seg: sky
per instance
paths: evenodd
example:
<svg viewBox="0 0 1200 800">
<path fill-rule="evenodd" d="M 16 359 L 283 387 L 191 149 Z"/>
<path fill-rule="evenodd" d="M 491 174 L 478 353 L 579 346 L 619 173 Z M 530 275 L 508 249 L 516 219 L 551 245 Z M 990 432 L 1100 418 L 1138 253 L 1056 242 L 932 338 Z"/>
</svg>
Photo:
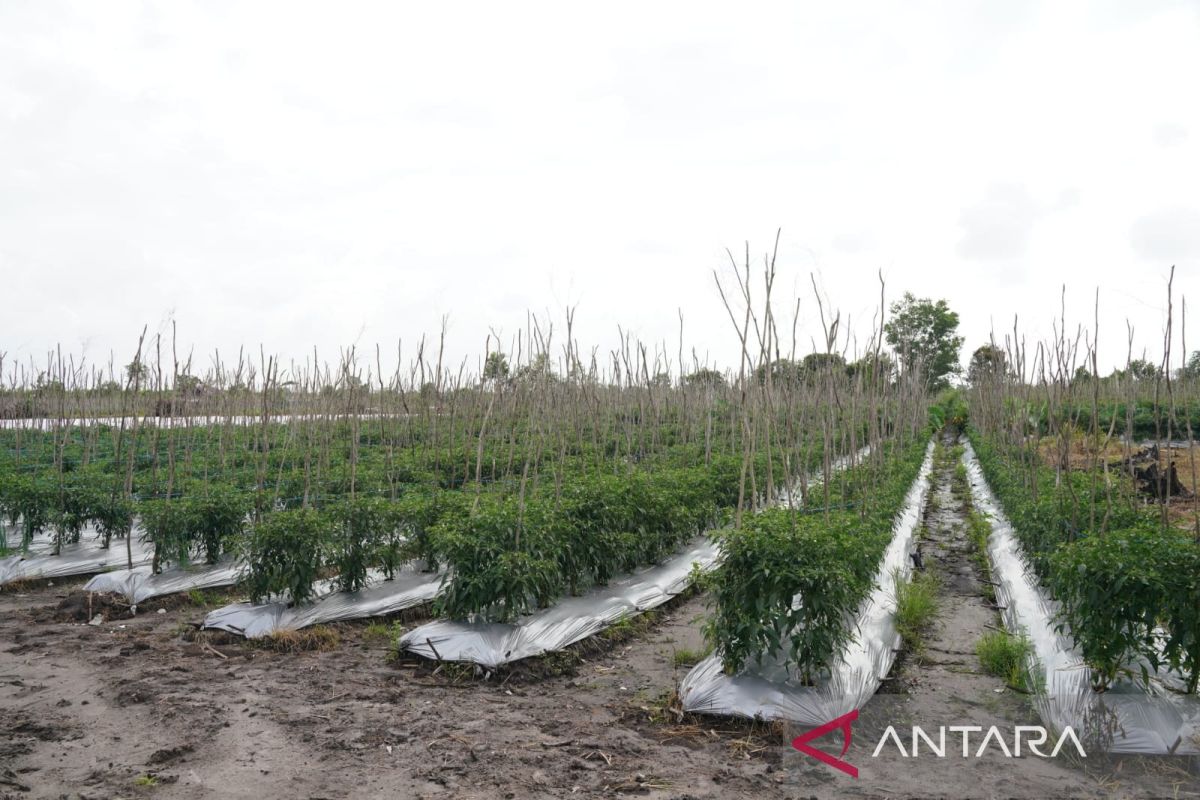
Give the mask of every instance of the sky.
<svg viewBox="0 0 1200 800">
<path fill-rule="evenodd" d="M 965 354 L 1018 323 L 1028 340 L 1048 335 L 1064 301 L 1068 328 L 1091 324 L 1099 291 L 1101 364 L 1125 363 L 1127 322 L 1135 330 L 1135 354 L 1160 354 L 1170 268 L 1176 266 L 1175 295 L 1200 297 L 1200 0 L 1153 2 L 664 3 L 107 3 L 0 0 L 0 346 L 7 363 L 42 363 L 53 347 L 99 363 L 129 361 L 141 330 L 177 335 L 200 365 L 216 350 L 336 358 L 340 347 L 411 357 L 422 334 L 435 338 L 445 318 L 447 358 L 477 364 L 493 332 L 508 350 L 530 311 L 552 321 L 561 343 L 567 306 L 576 307 L 574 332 L 585 351 L 615 349 L 620 330 L 677 353 L 681 314 L 687 359 L 735 367 L 740 348 L 713 279 L 733 280 L 727 248 L 741 261 L 748 245 L 756 270 L 779 236 L 776 313 L 788 316 L 799 297 L 798 350 L 808 352 L 822 339 L 813 282 L 860 347 L 870 335 L 882 274 L 889 302 L 905 292 L 945 300 L 960 315 Z M 1188 349 L 1200 349 L 1200 324 L 1194 323 Z"/>
</svg>

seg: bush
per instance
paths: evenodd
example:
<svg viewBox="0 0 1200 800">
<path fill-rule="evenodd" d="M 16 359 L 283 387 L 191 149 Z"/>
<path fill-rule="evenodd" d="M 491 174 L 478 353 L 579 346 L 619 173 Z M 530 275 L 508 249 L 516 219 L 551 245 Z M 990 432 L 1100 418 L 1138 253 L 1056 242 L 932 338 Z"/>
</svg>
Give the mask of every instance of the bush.
<svg viewBox="0 0 1200 800">
<path fill-rule="evenodd" d="M 311 508 L 275 512 L 252 526 L 242 557 L 247 566 L 246 583 L 253 602 L 260 602 L 274 595 L 287 595 L 295 605 L 306 603 L 314 597 L 313 586 L 322 571 L 333 526 L 327 517 Z"/>
<path fill-rule="evenodd" d="M 93 511 L 93 518 L 102 541 L 102 546 L 107 549 L 110 545 L 113 537 L 123 538 L 130 535 L 133 526 L 135 513 L 135 503 L 128 498 L 114 492 L 106 495 L 102 494 L 97 498 Z"/>
<path fill-rule="evenodd" d="M 436 571 L 443 559 L 434 544 L 431 532 L 441 520 L 468 514 L 470 499 L 460 492 L 430 488 L 410 491 L 399 499 L 396 509 L 398 529 L 392 531 L 382 546 L 380 558 L 382 567 L 390 580 L 400 564 L 410 560 L 422 560 L 427 571 Z"/>
<path fill-rule="evenodd" d="M 188 533 L 192 548 L 210 564 L 216 563 L 221 554 L 236 549 L 230 545 L 244 533 L 246 521 L 251 509 L 251 503 L 248 496 L 227 485 L 211 484 L 188 496 L 185 501 L 188 507 Z"/>
<path fill-rule="evenodd" d="M 562 592 L 562 581 L 546 526 L 538 524 L 540 512 L 530 514 L 531 524 L 525 525 L 516 500 L 485 497 L 474 513 L 467 515 L 448 515 L 441 520 L 432 532 L 435 548 L 445 556 L 452 569 L 436 602 L 437 613 L 453 618 L 467 618 L 477 615 L 497 621 L 508 621 L 553 601 Z"/>
<path fill-rule="evenodd" d="M 798 669 L 803 680 L 809 682 L 839 654 L 853 636 L 858 608 L 871 591 L 880 560 L 892 536 L 894 519 L 921 465 L 925 444 L 916 443 L 887 457 L 882 467 L 860 466 L 846 478 L 856 510 L 825 511 L 822 515 L 774 508 L 744 519 L 741 527 L 716 534 L 724 559 L 710 581 L 716 610 L 706 626 L 706 635 L 721 654 L 725 671 L 735 673 L 752 660 L 760 664 L 765 657 L 780 657 L 786 667 Z"/>
<path fill-rule="evenodd" d="M 1200 683 L 1200 545 L 1180 533 L 1169 539 L 1164 556 L 1169 567 L 1166 579 L 1166 601 L 1163 619 L 1168 637 L 1164 647 L 1164 655 L 1170 667 L 1185 677 L 1188 692 L 1195 693 Z"/>
<path fill-rule="evenodd" d="M 166 566 L 173 564 L 185 565 L 189 563 L 192 545 L 191 530 L 193 526 L 190 516 L 192 510 L 186 502 L 176 499 L 153 499 L 140 502 L 138 508 L 143 530 L 142 540 L 153 545 L 152 571 L 157 574 Z"/>
<path fill-rule="evenodd" d="M 22 549 L 26 548 L 35 536 L 50 527 L 52 520 L 52 510 L 56 504 L 57 489 L 52 478 L 40 473 L 16 474 L 10 476 L 0 487 L 0 502 L 3 506 L 3 510 L 12 525 L 19 526 L 22 537 Z"/>
<path fill-rule="evenodd" d="M 358 497 L 341 501 L 330 512 L 334 522 L 329 564 L 337 571 L 336 584 L 340 590 L 353 592 L 366 587 L 368 583 L 368 570 L 378 562 L 398 528 L 399 516 L 396 506 L 382 497 Z"/>
<path fill-rule="evenodd" d="M 233 544 L 242 536 L 250 506 L 250 498 L 230 487 L 218 485 L 195 487 L 201 494 L 168 499 L 155 499 L 140 501 L 137 511 L 143 526 L 143 540 L 154 544 L 153 570 L 155 574 L 171 564 L 186 565 L 198 557 L 210 564 L 216 563 L 221 554 L 236 549 Z M 112 516 L 105 524 L 122 525 L 127 507 L 115 503 L 106 513 Z"/>
<path fill-rule="evenodd" d="M 836 511 L 826 517 L 804 516 L 782 509 L 773 509 L 747 518 L 741 528 L 719 532 L 718 539 L 724 558 L 713 583 L 716 611 L 705 632 L 719 649 L 726 671 L 733 674 L 751 660 L 761 663 L 763 657 L 782 655 L 786 664 L 798 668 L 804 680 L 809 682 L 848 642 L 855 626 L 854 612 L 871 587 L 866 565 L 876 563 L 887 542 L 875 531 L 861 531 L 857 514 Z"/>
</svg>

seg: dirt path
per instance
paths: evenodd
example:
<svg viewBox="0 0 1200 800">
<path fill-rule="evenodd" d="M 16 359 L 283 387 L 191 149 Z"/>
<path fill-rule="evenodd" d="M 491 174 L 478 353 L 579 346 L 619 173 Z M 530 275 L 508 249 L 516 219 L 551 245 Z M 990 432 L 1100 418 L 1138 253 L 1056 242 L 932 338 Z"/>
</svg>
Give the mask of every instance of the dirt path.
<svg viewBox="0 0 1200 800">
<path fill-rule="evenodd" d="M 506 682 L 458 679 L 390 659 L 390 631 L 360 623 L 334 626 L 341 642 L 326 652 L 279 653 L 240 642 L 207 646 L 180 635 L 206 611 L 183 597 L 147 605 L 135 619 L 109 619 L 97 626 L 63 620 L 55 610 L 67 592 L 85 581 L 0 593 L 0 798 L 398 798 L 539 798 L 546 797 L 751 798 L 761 800 L 806 797 L 1197 797 L 1200 792 L 1195 776 L 1180 775 L 1177 763 L 1129 760 L 1098 766 L 1002 758 L 906 760 L 891 752 L 869 757 L 886 726 L 1038 723 L 1023 698 L 975 670 L 974 639 L 994 617 L 977 593 L 943 472 L 934 482 L 941 510 L 930 517 L 925 561 L 945 576 L 942 613 L 930 635 L 927 661 L 907 660 L 889 694 L 877 695 L 862 711 L 848 759 L 862 770 L 858 781 L 836 772 L 789 747 L 798 730 L 701 717 L 678 719 L 665 702 L 688 667 L 675 664 L 676 651 L 700 649 L 701 596 L 674 605 L 648 625 L 635 625 L 618 644 L 582 649 L 574 656 L 511 675 Z"/>
<path fill-rule="evenodd" d="M 972 725 L 986 730 L 996 725 L 1012 748 L 1015 725 L 1039 726 L 1041 722 L 1026 696 L 1006 686 L 1005 681 L 982 671 L 975 649 L 981 636 L 1000 627 L 998 613 L 986 596 L 967 533 L 966 509 L 952 490 L 955 439 L 947 437 L 940 442 L 943 456 L 935 465 L 920 546 L 925 568 L 939 578 L 939 612 L 924 638 L 924 654 L 904 654 L 885 689 L 861 710 L 860 780 L 846 790 L 850 796 L 1075 797 L 1184 797 L 1200 795 L 1200 778 L 1168 759 L 1109 759 L 1094 753 L 1087 761 L 1061 756 L 1050 760 L 1027 755 L 1010 759 L 993 743 L 981 758 L 961 758 L 962 733 L 948 732 L 946 759 L 929 755 L 927 748 L 918 759 L 902 757 L 890 742 L 877 759 L 869 756 L 890 724 L 900 732 L 905 748 L 911 750 L 912 725 L 919 725 L 936 739 L 939 726 Z M 971 753 L 976 752 L 983 733 L 972 736 Z"/>
</svg>

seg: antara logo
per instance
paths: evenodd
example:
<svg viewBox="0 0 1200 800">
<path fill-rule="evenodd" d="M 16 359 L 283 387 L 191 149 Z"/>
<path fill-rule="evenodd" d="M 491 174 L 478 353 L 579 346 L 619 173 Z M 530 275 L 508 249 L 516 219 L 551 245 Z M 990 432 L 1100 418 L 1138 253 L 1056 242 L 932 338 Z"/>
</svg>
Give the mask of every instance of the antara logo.
<svg viewBox="0 0 1200 800">
<path fill-rule="evenodd" d="M 1056 757 L 1066 744 L 1070 743 L 1081 757 L 1087 758 L 1083 746 L 1071 727 L 1065 728 L 1049 753 L 1043 752 L 1042 747 L 1047 745 L 1051 737 L 1047 730 L 1040 726 L 1015 726 L 1011 747 L 998 726 L 989 727 L 985 735 L 983 726 L 958 725 L 938 727 L 936 740 L 920 726 L 912 726 L 910 747 L 906 749 L 904 742 L 894 726 L 888 726 L 871 755 L 876 758 L 890 741 L 903 758 L 915 758 L 920 756 L 922 747 L 931 755 L 945 759 L 949 751 L 953 756 L 958 749 L 948 750 L 947 733 L 961 736 L 961 753 L 963 758 L 980 758 L 993 746 L 1007 758 L 1020 757 L 1024 751 L 1046 759 Z M 844 760 L 852 741 L 852 724 L 858 717 L 858 711 L 854 710 L 795 738 L 791 743 L 795 749 L 855 778 L 859 775 L 858 768 Z M 812 746 L 808 743 L 838 729 L 842 734 L 842 749 L 837 757 Z M 972 748 L 971 737 L 973 733 L 982 735 L 977 748 Z"/>
<path fill-rule="evenodd" d="M 859 711 L 856 709 L 848 713 L 795 738 L 791 743 L 794 748 L 821 761 L 826 764 L 857 778 L 859 773 L 857 768 L 845 761 L 841 760 L 845 755 L 852 742 L 852 732 L 851 723 L 858 718 Z M 840 757 L 836 758 L 807 744 L 811 740 L 822 736 L 836 729 L 841 729 L 843 736 L 843 744 Z"/>
<path fill-rule="evenodd" d="M 947 750 L 947 730 L 952 734 L 961 734 L 962 758 L 981 758 L 993 741 L 1006 758 L 1020 757 L 1022 753 L 1022 738 L 1029 752 L 1040 757 L 1056 757 L 1068 741 L 1074 746 L 1080 757 L 1087 757 L 1080 741 L 1070 726 L 1065 727 L 1049 755 L 1038 748 L 1045 745 L 1050 737 L 1046 729 L 1040 726 L 1016 726 L 1013 736 L 1013 748 L 1010 749 L 998 726 L 990 726 L 980 741 L 978 748 L 972 753 L 970 742 L 970 734 L 984 732 L 983 726 L 940 726 L 936 743 L 921 726 L 913 726 L 911 736 L 911 752 L 906 749 L 894 726 L 888 726 L 871 756 L 876 758 L 890 739 L 903 757 L 914 758 L 919 756 L 919 745 L 923 740 L 927 750 L 936 757 L 945 758 Z"/>
</svg>

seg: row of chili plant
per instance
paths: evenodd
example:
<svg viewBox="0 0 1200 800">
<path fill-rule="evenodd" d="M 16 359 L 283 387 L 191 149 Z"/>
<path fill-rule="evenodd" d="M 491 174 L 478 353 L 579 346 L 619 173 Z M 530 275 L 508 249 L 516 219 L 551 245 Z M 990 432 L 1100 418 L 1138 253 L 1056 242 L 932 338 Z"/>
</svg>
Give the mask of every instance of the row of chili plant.
<svg viewBox="0 0 1200 800">
<path fill-rule="evenodd" d="M 1056 470 L 1039 463 L 1030 464 L 1030 452 L 1008 452 L 973 430 L 970 437 L 985 477 L 1010 520 L 1032 570 L 1058 604 L 1058 631 L 1068 636 L 1092 672 L 1094 689 L 1104 691 L 1121 675 L 1148 680 L 1149 671 L 1167 668 L 1182 676 L 1188 693 L 1195 692 L 1200 678 L 1200 546 L 1189 533 L 1162 524 L 1159 517 L 1131 496 L 1131 484 L 1119 473 L 1092 475 L 1082 470 Z"/>
<path fill-rule="evenodd" d="M 882 558 L 892 538 L 895 519 L 919 473 L 927 446 L 927 438 L 886 446 L 881 458 L 848 471 L 833 508 L 771 509 L 744 518 L 740 526 L 715 533 L 724 559 L 706 582 L 713 592 L 714 611 L 706 626 L 706 635 L 721 657 L 725 671 L 732 674 L 751 664 L 775 659 L 809 683 L 845 648 L 855 634 L 857 610 L 873 589 Z"/>
</svg>

